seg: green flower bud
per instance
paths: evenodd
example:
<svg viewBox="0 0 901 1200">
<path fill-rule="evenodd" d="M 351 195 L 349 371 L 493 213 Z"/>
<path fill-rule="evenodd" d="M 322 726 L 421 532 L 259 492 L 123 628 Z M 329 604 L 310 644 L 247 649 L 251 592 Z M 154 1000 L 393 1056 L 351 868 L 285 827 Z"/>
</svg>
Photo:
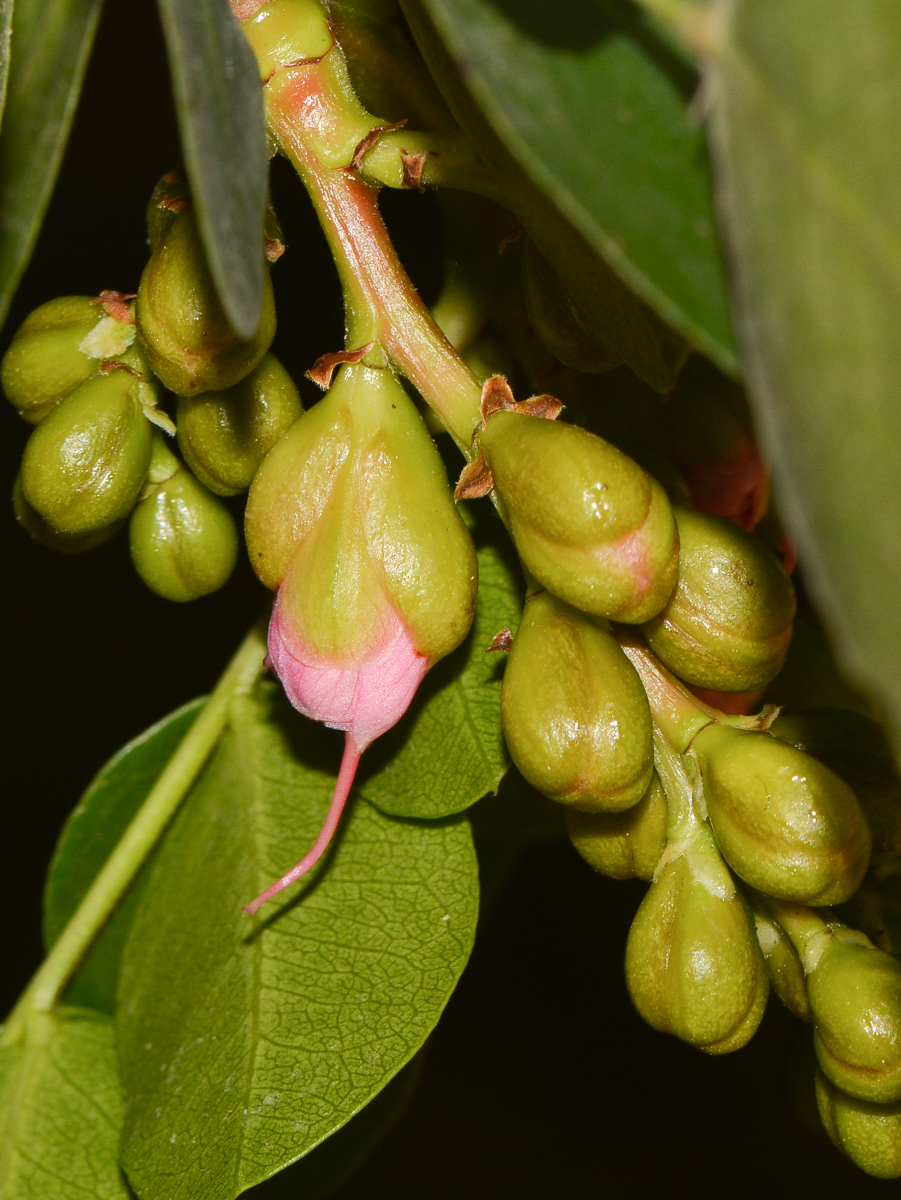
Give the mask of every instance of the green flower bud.
<svg viewBox="0 0 901 1200">
<path fill-rule="evenodd" d="M 177 415 L 178 443 L 187 463 L 196 476 L 213 492 L 225 496 L 238 494 L 248 488 L 263 458 L 303 411 L 298 390 L 287 372 L 272 354 L 267 354 L 257 368 L 232 388 L 188 398 L 179 397 Z"/>
<path fill-rule="evenodd" d="M 181 602 L 195 599 L 219 589 L 231 575 L 237 559 L 238 537 L 234 522 L 226 507 L 183 467 L 167 449 L 160 436 L 156 434 L 153 458 L 150 467 L 148 490 L 133 511 L 129 532 L 131 557 L 138 574 L 151 590 L 166 599 Z"/>
<path fill-rule="evenodd" d="M 590 319 L 581 313 L 562 280 L 529 238 L 524 237 L 522 251 L 523 289 L 529 321 L 542 344 L 560 362 L 581 372 L 604 372 L 616 366 L 620 360 L 603 338 L 601 331 Z"/>
<path fill-rule="evenodd" d="M 637 673 L 608 629 L 544 591 L 529 598 L 506 666 L 502 695 L 503 727 L 511 757 L 525 778 L 547 797 L 587 812 L 619 811 L 637 804 L 648 788 L 653 769 L 652 727 L 649 704 Z"/>
<path fill-rule="evenodd" d="M 59 297 L 42 305 L 29 315 L 17 332 L 0 366 L 0 381 L 8 399 L 30 423 L 37 424 L 67 395 L 100 371 L 102 361 L 120 357 L 135 340 L 135 324 L 115 318 L 99 304 L 97 299 L 85 296 Z"/>
<path fill-rule="evenodd" d="M 708 830 L 702 828 L 685 851 L 667 863 L 649 889 L 633 921 L 626 946 L 626 982 L 632 1000 L 642 1017 L 655 1029 L 672 1034 L 708 1053 L 723 1053 L 740 1048 L 750 1039 L 762 1018 L 768 992 L 767 973 L 747 906 L 739 895 L 717 853 Z"/>
<path fill-rule="evenodd" d="M 807 986 L 814 1024 L 814 1043 L 821 1068 L 831 1081 L 849 1095 L 872 1103 L 893 1104 L 901 1100 L 901 961 L 877 948 L 863 934 L 841 925 L 825 926 L 806 940 L 801 957 L 807 971 Z"/>
<path fill-rule="evenodd" d="M 88 551 L 104 543 L 116 532 L 121 525 L 121 521 L 93 532 L 79 535 L 63 535 L 56 532 L 26 500 L 22 491 L 21 476 L 16 477 L 13 492 L 13 507 L 16 520 L 29 535 L 47 548 L 66 554 L 75 554 Z"/>
<path fill-rule="evenodd" d="M 770 728 L 772 733 L 821 761 L 843 779 L 854 791 L 867 817 L 872 833 L 872 861 L 875 865 L 901 858 L 901 784 L 887 737 L 879 723 L 857 712 L 838 708 L 820 708 L 778 717 Z"/>
<path fill-rule="evenodd" d="M 833 1144 L 862 1170 L 875 1177 L 889 1179 L 901 1177 L 901 1104 L 875 1104 L 849 1096 L 835 1087 L 819 1069 L 816 1073 L 816 1099 L 823 1125 Z"/>
<path fill-rule="evenodd" d="M 345 365 L 324 399 L 295 422 L 269 453 L 255 476 L 248 500 L 245 527 L 250 560 L 262 582 L 275 591 L 282 584 L 298 593 L 283 606 L 323 655 L 346 657 L 350 634 L 365 642 L 369 623 L 380 624 L 383 593 L 411 633 L 418 653 L 433 663 L 456 647 L 469 630 L 475 602 L 477 564 L 471 538 L 455 507 L 441 459 L 413 403 L 388 369 Z"/>
<path fill-rule="evenodd" d="M 151 426 L 145 415 L 145 406 L 152 408 L 155 398 L 152 387 L 124 367 L 86 381 L 50 412 L 30 437 L 23 456 L 21 478 L 24 498 L 56 532 L 67 537 L 97 532 L 124 518 L 135 504 L 147 475 L 151 452 Z"/>
<path fill-rule="evenodd" d="M 658 777 L 655 773 L 646 792 L 640 802 L 624 812 L 610 813 L 585 813 L 570 807 L 565 810 L 566 827 L 575 848 L 594 870 L 614 879 L 640 878 L 650 882 L 666 846 L 667 806 L 665 793 Z"/>
<path fill-rule="evenodd" d="M 578 427 L 510 411 L 495 411 L 477 437 L 508 515 L 512 535 L 525 566 L 544 587 L 575 607 L 598 616 L 631 623 L 645 622 L 662 609 L 675 585 L 678 563 L 678 537 L 674 517 L 663 489 L 630 458 L 600 438 Z"/>
<path fill-rule="evenodd" d="M 646 640 L 663 664 L 691 685 L 723 691 L 740 692 L 760 688 L 776 676 L 783 663 L 791 636 L 796 605 L 793 587 L 781 564 L 763 543 L 727 520 L 684 509 L 675 509 L 680 550 L 677 586 L 663 610 L 643 628 Z"/>
<path fill-rule="evenodd" d="M 804 969 L 799 956 L 789 937 L 776 921 L 752 903 L 752 909 L 758 941 L 765 960 L 771 983 L 775 992 L 786 1007 L 799 1019 L 810 1023 L 812 1016 L 807 991 Z"/>
<path fill-rule="evenodd" d="M 275 333 L 275 309 L 268 269 L 264 273 L 264 298 L 262 318 L 257 334 L 251 340 L 241 340 L 230 326 L 220 302 L 205 257 L 192 205 L 186 207 L 174 217 L 146 266 L 139 289 L 136 310 L 138 332 L 154 371 L 168 389 L 182 396 L 229 389 L 251 371 L 265 354 Z"/>
<path fill-rule="evenodd" d="M 733 870 L 750 885 L 773 897 L 818 905 L 839 903 L 851 896 L 860 884 L 869 862 L 870 834 L 866 819 L 853 792 L 840 778 L 822 764 L 765 732 L 738 729 L 713 723 L 697 733 L 692 746 L 701 766 L 709 818 L 722 853 Z"/>
</svg>

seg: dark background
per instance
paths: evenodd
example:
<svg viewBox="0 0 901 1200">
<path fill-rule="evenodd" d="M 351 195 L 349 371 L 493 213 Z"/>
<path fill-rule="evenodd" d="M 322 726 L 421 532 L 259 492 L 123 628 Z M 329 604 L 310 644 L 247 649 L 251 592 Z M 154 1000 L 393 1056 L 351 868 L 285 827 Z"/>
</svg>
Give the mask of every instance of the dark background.
<svg viewBox="0 0 901 1200">
<path fill-rule="evenodd" d="M 610 1192 L 643 1200 L 661 1196 L 861 1197 L 896 1194 L 901 1186 L 868 1179 L 845 1162 L 798 1114 L 810 1100 L 806 1060 L 792 1073 L 798 1027 L 775 1002 L 750 1047 L 720 1059 L 710 1059 L 646 1028 L 629 1005 L 621 972 L 625 937 L 642 888 L 596 878 L 568 847 L 561 844 L 530 852 L 483 926 L 474 957 L 430 1046 L 422 1078 L 406 1115 L 353 1181 L 340 1190 L 340 1200 L 586 1199 Z M 85 556 L 57 556 L 24 536 L 6 506 L 0 519 L 4 573 L 3 834 L 0 849 L 4 957 L 2 1008 L 8 1010 L 40 960 L 39 911 L 43 876 L 62 822 L 93 774 L 120 745 L 167 712 L 209 688 L 266 597 L 245 565 L 224 591 L 187 606 L 172 605 L 149 594 L 130 567 L 124 535 Z M 55 295 L 135 289 L 147 255 L 143 208 L 157 178 L 180 160 L 162 45 L 150 0 L 109 0 L 60 181 L 39 244 L 0 343 L 0 353 L 27 312 Z M 278 163 L 272 188 L 290 249 L 273 273 L 280 323 L 274 349 L 297 379 L 319 354 L 343 344 L 339 288 L 312 213 L 285 163 Z M 385 208 L 403 257 L 428 300 L 440 284 L 440 235 L 434 203 L 427 196 L 386 195 Z M 29 428 L 5 404 L 0 409 L 3 494 L 9 494 Z M 287 1176 L 263 1192 L 302 1200 Z"/>
</svg>

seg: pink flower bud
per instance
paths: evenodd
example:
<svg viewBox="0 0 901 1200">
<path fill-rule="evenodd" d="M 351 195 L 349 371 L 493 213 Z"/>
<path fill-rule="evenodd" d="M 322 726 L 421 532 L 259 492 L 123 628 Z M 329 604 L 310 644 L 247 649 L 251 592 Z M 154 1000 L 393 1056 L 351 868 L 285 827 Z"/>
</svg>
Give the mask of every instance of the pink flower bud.
<svg viewBox="0 0 901 1200">
<path fill-rule="evenodd" d="M 415 648 L 412 635 L 395 612 L 387 604 L 384 613 L 383 636 L 365 659 L 348 666 L 331 664 L 300 638 L 281 612 L 285 591 L 283 587 L 278 594 L 269 629 L 268 647 L 271 663 L 294 707 L 306 716 L 331 728 L 346 731 L 360 752 L 396 723 L 407 709 L 429 665 L 428 659 Z"/>
</svg>

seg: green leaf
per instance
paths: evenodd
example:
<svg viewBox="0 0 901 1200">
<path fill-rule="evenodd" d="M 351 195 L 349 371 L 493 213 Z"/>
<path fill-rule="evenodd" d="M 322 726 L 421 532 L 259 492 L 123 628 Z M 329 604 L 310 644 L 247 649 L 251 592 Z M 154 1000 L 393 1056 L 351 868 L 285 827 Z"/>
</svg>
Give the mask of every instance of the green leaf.
<svg viewBox="0 0 901 1200">
<path fill-rule="evenodd" d="M 9 73 L 0 143 L 0 324 L 5 320 L 13 295 L 30 257 L 60 167 L 103 0 L 16 0 L 14 37 L 11 42 Z"/>
<path fill-rule="evenodd" d="M 891 0 L 863 0 L 852 7 L 837 0 L 740 0 L 720 6 L 708 92 L 714 101 L 711 125 L 721 211 L 731 244 L 737 316 L 756 415 L 775 471 L 778 496 L 791 533 L 798 540 L 805 580 L 837 640 L 845 668 L 876 691 L 901 735 L 901 446 L 901 346 L 897 316 L 901 303 L 901 84 L 901 8 Z"/>
<path fill-rule="evenodd" d="M 138 906 L 123 957 L 117 1012 L 118 1045 L 126 1099 L 122 1162 L 142 1200 L 227 1200 L 307 1153 L 359 1111 L 419 1049 L 436 1022 L 466 962 L 472 944 L 477 910 L 477 869 L 467 822 L 419 823 L 391 820 L 363 801 L 351 805 L 334 849 L 286 901 L 270 905 L 257 924 L 247 919 L 240 907 L 297 861 L 314 841 L 327 809 L 337 770 L 333 739 L 298 719 L 271 683 L 233 704 L 231 729 L 185 803 L 157 856 Z"/>
<path fill-rule="evenodd" d="M 184 155 L 204 245 L 216 288 L 230 322 L 240 336 L 251 339 L 259 327 L 263 298 L 263 227 L 268 181 L 268 157 L 261 83 L 255 59 L 227 0 L 159 0 L 168 49 Z"/>
<path fill-rule="evenodd" d="M 9 69 L 11 35 L 14 0 L 0 0 L 0 122 L 5 108 Z"/>
<path fill-rule="evenodd" d="M 736 370 L 723 265 L 717 245 L 703 134 L 689 107 L 697 85 L 694 70 L 648 18 L 625 0 L 566 0 L 550 6 L 543 0 L 403 0 L 419 39 L 421 26 L 414 15 L 419 4 L 427 11 L 466 85 L 494 131 L 523 170 L 624 281 L 670 325 L 729 372 Z M 542 246 L 549 258 L 561 266 L 559 255 Z M 541 232 L 525 224 L 540 245 Z"/>
<path fill-rule="evenodd" d="M 522 606 L 523 585 L 517 565 L 494 544 L 497 536 L 507 539 L 498 521 L 487 520 L 474 532 L 478 543 L 479 593 L 473 627 L 464 644 L 429 672 L 407 715 L 395 728 L 376 742 L 363 757 L 357 790 L 386 814 L 431 819 L 459 813 L 496 788 L 510 765 L 502 733 L 500 703 L 503 655 L 486 653 L 495 635 L 504 628 L 516 628 Z"/>
<path fill-rule="evenodd" d="M 49 951 L 131 821 L 204 704 L 202 697 L 168 715 L 122 748 L 98 773 L 69 817 L 57 843 L 45 887 L 43 928 L 45 948 Z M 132 917 L 141 882 L 140 876 L 133 884 L 80 965 L 65 994 L 68 1003 L 112 1014 L 121 952 Z"/>
<path fill-rule="evenodd" d="M 252 1194 L 253 1200 L 325 1200 L 356 1173 L 362 1163 L 372 1152 L 401 1117 L 409 1103 L 421 1072 L 424 1050 L 400 1071 L 371 1102 L 345 1125 L 305 1157 L 254 1190 Z"/>
<path fill-rule="evenodd" d="M 6 1200 L 86 1200 L 126 1200 L 129 1194 L 117 1164 L 122 1102 L 116 1071 L 112 1021 L 99 1013 L 70 1008 L 29 1015 L 23 1039 L 0 1050 L 0 1194 Z"/>
</svg>

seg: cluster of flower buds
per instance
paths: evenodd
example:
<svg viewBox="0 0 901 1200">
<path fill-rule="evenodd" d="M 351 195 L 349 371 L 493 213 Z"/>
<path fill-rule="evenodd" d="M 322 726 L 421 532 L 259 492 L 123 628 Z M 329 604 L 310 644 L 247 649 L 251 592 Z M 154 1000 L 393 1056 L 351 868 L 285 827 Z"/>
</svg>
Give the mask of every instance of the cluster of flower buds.
<svg viewBox="0 0 901 1200">
<path fill-rule="evenodd" d="M 901 785 L 883 729 L 870 718 L 846 709 L 762 710 L 758 716 L 743 715 L 766 690 L 776 700 L 797 614 L 788 553 L 764 524 L 762 537 L 753 531 L 769 503 L 766 482 L 733 386 L 692 364 L 669 401 L 652 398 L 641 383 L 622 390 L 622 367 L 610 375 L 617 413 L 594 412 L 564 374 L 581 425 L 564 423 L 559 403 L 544 395 L 516 404 L 504 379 L 486 381 L 475 457 L 461 478 L 458 494 L 467 498 L 492 491 L 526 569 L 529 592 L 518 631 L 498 641 L 508 652 L 503 688 L 503 723 L 510 755 L 527 782 L 564 808 L 565 824 L 578 853 L 596 870 L 616 879 L 639 878 L 651 883 L 627 937 L 627 987 L 638 1011 L 653 1026 L 713 1055 L 737 1049 L 751 1038 L 762 1018 L 770 986 L 794 1014 L 813 1024 L 818 1060 L 817 1094 L 824 1124 L 835 1144 L 873 1175 L 901 1176 L 901 967 L 889 951 L 879 916 L 870 920 L 880 932 L 857 932 L 824 906 L 844 905 L 854 915 L 880 872 L 893 872 L 901 858 Z M 549 313 L 542 309 L 540 333 L 548 339 Z M 707 444 L 694 434 L 709 419 Z M 561 354 L 556 332 L 547 347 Z"/>
<path fill-rule="evenodd" d="M 760 1023 L 770 988 L 815 1032 L 820 1110 L 832 1141 L 874 1175 L 901 1176 L 901 968 L 883 944 L 821 906 L 846 905 L 901 864 L 901 785 L 879 726 L 845 710 L 746 713 L 778 686 L 796 621 L 792 552 L 770 510 L 767 482 L 739 388 L 681 344 L 604 268 L 591 287 L 573 288 L 525 237 L 519 301 L 475 295 L 458 280 L 437 307 L 445 330 L 457 329 L 483 390 L 458 358 L 449 369 L 458 445 L 474 427 L 471 459 L 456 487 L 458 501 L 491 494 L 523 564 L 528 593 L 517 632 L 501 631 L 494 646 L 509 651 L 502 689 L 502 724 L 512 760 L 528 783 L 560 806 L 574 847 L 597 872 L 649 882 L 626 946 L 626 980 L 634 1005 L 651 1025 L 715 1055 L 744 1046 Z M 276 318 L 268 270 L 260 329 L 245 340 L 229 326 L 204 256 L 196 215 L 180 176 L 162 179 L 147 209 L 151 255 L 136 296 L 67 297 L 42 306 L 21 326 L 1 366 L 4 391 L 33 429 L 13 498 L 23 527 L 44 543 L 72 553 L 100 544 L 129 517 L 132 561 L 149 587 L 172 600 L 187 600 L 220 588 L 234 567 L 239 539 L 223 499 L 249 489 L 244 530 L 251 565 L 275 597 L 268 639 L 269 661 L 298 711 L 346 734 L 344 756 L 326 822 L 308 855 L 246 907 L 250 913 L 310 870 L 330 844 L 365 747 L 403 717 L 427 671 L 468 636 L 477 597 L 477 558 L 428 427 L 394 372 L 403 370 L 442 416 L 441 372 L 454 357 L 386 246 L 370 184 L 421 188 L 432 154 L 415 135 L 374 118 L 358 100 L 335 31 L 353 12 L 331 22 L 317 0 L 233 1 L 260 66 L 272 139 L 294 162 L 316 201 L 345 276 L 367 275 L 348 295 L 349 327 L 372 327 L 368 344 L 324 357 L 311 374 L 327 394 L 304 413 L 296 387 L 270 352 Z M 654 360 L 643 373 L 623 366 L 600 317 L 616 311 Z M 544 372 L 568 405 L 545 393 L 517 403 L 508 377 L 482 368 L 500 358 L 537 390 Z M 281 244 L 277 231 L 265 242 L 273 259 Z M 182 462 L 165 439 L 176 434 Z"/>
<path fill-rule="evenodd" d="M 70 554 L 88 550 L 107 540 L 130 516 L 129 539 L 132 559 L 140 577 L 156 593 L 175 602 L 195 599 L 220 588 L 230 575 L 237 559 L 238 536 L 233 517 L 219 498 L 247 490 L 260 461 L 303 411 L 296 387 L 268 349 L 276 322 L 267 271 L 263 317 L 257 335 L 248 342 L 237 337 L 224 316 L 206 263 L 190 199 L 181 176 L 173 172 L 158 183 L 147 210 L 151 256 L 136 296 L 106 290 L 98 297 L 62 297 L 41 306 L 24 320 L 3 360 L 0 375 L 5 394 L 26 420 L 37 426 L 27 443 L 13 496 L 16 515 L 27 532 L 46 545 Z M 173 417 L 185 463 L 179 461 L 165 443 L 176 431 Z"/>
</svg>

